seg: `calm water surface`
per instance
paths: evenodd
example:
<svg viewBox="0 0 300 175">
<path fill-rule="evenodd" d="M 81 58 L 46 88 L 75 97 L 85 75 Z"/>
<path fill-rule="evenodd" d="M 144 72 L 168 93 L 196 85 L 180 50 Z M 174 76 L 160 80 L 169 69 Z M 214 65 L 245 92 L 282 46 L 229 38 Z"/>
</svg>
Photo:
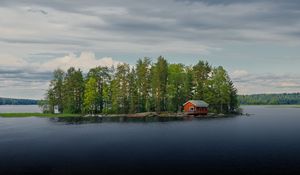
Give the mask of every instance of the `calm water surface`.
<svg viewBox="0 0 300 175">
<path fill-rule="evenodd" d="M 31 117 L 27 118 L 0 118 L 0 174 L 127 174 L 239 174 L 300 174 L 300 108 L 282 108 L 247 106 L 244 111 L 255 115 L 247 117 L 243 116 L 214 119 L 189 119 L 182 121 L 158 121 L 154 120 L 148 121 L 103 121 L 96 119 L 55 119 Z"/>
<path fill-rule="evenodd" d="M 40 109 L 38 105 L 0 105 L 0 113 L 40 113 L 42 112 L 41 107 Z"/>
</svg>

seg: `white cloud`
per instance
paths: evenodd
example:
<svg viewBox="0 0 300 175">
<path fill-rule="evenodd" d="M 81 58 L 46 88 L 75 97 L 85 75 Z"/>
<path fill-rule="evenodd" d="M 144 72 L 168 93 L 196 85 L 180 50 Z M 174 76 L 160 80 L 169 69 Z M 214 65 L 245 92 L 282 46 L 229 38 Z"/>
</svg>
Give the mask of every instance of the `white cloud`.
<svg viewBox="0 0 300 175">
<path fill-rule="evenodd" d="M 78 55 L 71 53 L 67 55 L 60 57 L 49 59 L 42 63 L 35 62 L 31 62 L 23 58 L 20 58 L 9 55 L 0 55 L 0 97 L 28 98 L 32 98 L 39 99 L 43 97 L 46 89 L 48 88 L 48 85 L 52 75 L 51 72 L 56 69 L 60 68 L 66 71 L 70 67 L 80 68 L 83 72 L 87 73 L 89 69 L 98 66 L 106 66 L 110 67 L 122 63 L 119 61 L 117 61 L 110 57 L 97 58 L 93 52 L 83 52 Z"/>
<path fill-rule="evenodd" d="M 258 74 L 250 73 L 244 70 L 236 70 L 231 73 L 230 74 L 233 81 L 237 89 L 239 94 L 247 94 L 268 93 L 282 93 L 295 92 L 299 92 L 300 84 L 300 77 L 299 75 L 289 74 L 269 74 L 271 73 L 265 74 Z"/>
<path fill-rule="evenodd" d="M 10 54 L 0 54 L 0 67 L 22 67 L 27 65 L 27 63 L 24 59 L 16 57 Z"/>
<path fill-rule="evenodd" d="M 11 55 L 0 55 L 0 67 L 2 71 L 3 72 L 8 69 L 14 69 L 31 70 L 31 72 L 43 72 L 52 71 L 58 68 L 60 68 L 66 71 L 68 68 L 72 67 L 79 68 L 85 72 L 86 72 L 91 68 L 98 66 L 105 66 L 109 67 L 118 65 L 119 64 L 123 62 L 117 61 L 110 57 L 96 58 L 95 54 L 92 52 L 81 52 L 81 54 L 77 55 L 73 53 L 69 53 L 69 54 L 61 57 L 50 59 L 42 63 L 32 62 L 25 61 L 27 60 L 23 58 L 18 58 Z"/>
<path fill-rule="evenodd" d="M 236 70 L 232 72 L 231 75 L 232 78 L 241 78 L 246 76 L 250 74 L 245 70 Z"/>
<path fill-rule="evenodd" d="M 68 68 L 73 67 L 79 68 L 85 72 L 86 72 L 91 68 L 98 66 L 105 66 L 109 67 L 114 66 L 121 63 L 120 61 L 112 60 L 114 59 L 110 57 L 106 57 L 98 59 L 96 58 L 94 53 L 92 52 L 82 52 L 79 56 L 75 55 L 76 54 L 71 53 L 65 56 L 53 59 L 44 63 L 40 65 L 40 70 L 49 70 L 51 71 L 55 69 L 60 68 L 66 71 Z"/>
<path fill-rule="evenodd" d="M 15 95 L 17 91 L 12 92 L 13 87 L 29 88 L 34 86 L 38 88 L 39 84 L 33 86 L 33 82 L 49 80 L 49 72 L 59 67 L 65 70 L 72 66 L 80 68 L 84 71 L 96 66 L 110 66 L 120 63 L 110 57 L 97 58 L 93 52 L 108 55 L 122 55 L 127 62 L 132 62 L 127 58 L 132 57 L 137 58 L 145 56 L 154 57 L 158 55 L 163 55 L 169 57 L 171 62 L 183 62 L 187 64 L 193 64 L 196 58 L 203 57 L 215 65 L 233 66 L 229 69 L 238 69 L 230 74 L 241 93 L 252 93 L 296 90 L 299 83 L 299 76 L 278 75 L 277 57 L 284 61 L 283 53 L 292 58 L 281 65 L 279 70 L 283 73 L 299 72 L 296 66 L 299 61 L 298 47 L 300 43 L 298 3 L 292 0 L 280 1 L 274 3 L 267 0 L 246 2 L 241 0 L 223 1 L 194 0 L 136 1 L 131 0 L 117 1 L 101 1 L 93 0 L 88 2 L 78 1 L 53 1 L 49 2 L 32 0 L 22 1 L 0 0 L 0 7 L 0 63 L 0 86 L 7 85 L 0 94 Z M 48 53 L 55 55 L 61 55 L 61 53 L 71 53 L 66 55 L 50 57 L 36 56 L 30 57 L 39 53 Z M 259 70 L 274 73 L 261 75 L 245 71 L 259 72 Z M 94 51 L 74 54 L 86 50 Z M 18 95 L 24 95 L 19 90 Z"/>
<path fill-rule="evenodd" d="M 277 83 L 277 87 L 284 88 L 300 88 L 300 82 L 285 81 Z"/>
</svg>

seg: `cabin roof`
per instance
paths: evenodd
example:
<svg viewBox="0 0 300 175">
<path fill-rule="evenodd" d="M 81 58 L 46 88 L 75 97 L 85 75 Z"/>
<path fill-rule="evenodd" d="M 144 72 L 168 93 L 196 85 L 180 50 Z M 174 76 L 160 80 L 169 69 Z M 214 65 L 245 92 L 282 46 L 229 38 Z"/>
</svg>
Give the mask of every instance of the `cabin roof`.
<svg viewBox="0 0 300 175">
<path fill-rule="evenodd" d="M 190 100 L 183 104 L 184 105 L 185 105 L 190 102 L 191 103 L 195 106 L 198 107 L 207 107 L 210 105 L 204 101 L 200 100 Z"/>
</svg>

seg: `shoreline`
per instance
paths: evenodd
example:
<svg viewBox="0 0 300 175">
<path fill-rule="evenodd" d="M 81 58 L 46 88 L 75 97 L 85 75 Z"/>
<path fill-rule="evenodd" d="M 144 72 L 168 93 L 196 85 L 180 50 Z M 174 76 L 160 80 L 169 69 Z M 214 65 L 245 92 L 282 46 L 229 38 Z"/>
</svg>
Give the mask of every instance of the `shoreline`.
<svg viewBox="0 0 300 175">
<path fill-rule="evenodd" d="M 0 113 L 0 117 L 7 118 L 12 118 L 33 117 L 39 117 L 52 118 L 59 117 L 57 118 L 72 117 L 92 118 L 96 117 L 97 118 L 115 118 L 119 117 L 134 118 L 150 118 L 154 117 L 165 118 L 171 118 L 169 117 L 176 118 L 186 118 L 190 117 L 197 118 L 216 118 L 233 116 L 238 115 L 242 115 L 240 114 L 220 114 L 210 113 L 206 115 L 198 115 L 196 116 L 190 115 L 183 113 L 163 113 L 149 112 L 144 112 L 146 113 L 125 114 L 101 114 L 89 115 L 79 114 L 54 114 L 34 113 Z"/>
</svg>

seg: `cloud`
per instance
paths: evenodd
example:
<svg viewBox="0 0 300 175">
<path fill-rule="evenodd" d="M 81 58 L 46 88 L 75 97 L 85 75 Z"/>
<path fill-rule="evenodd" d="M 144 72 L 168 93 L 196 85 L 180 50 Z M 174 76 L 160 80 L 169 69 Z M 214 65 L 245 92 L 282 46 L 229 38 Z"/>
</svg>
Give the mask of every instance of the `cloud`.
<svg viewBox="0 0 300 175">
<path fill-rule="evenodd" d="M 268 93 L 273 93 L 294 92 L 299 92 L 300 84 L 300 75 L 288 74 L 276 74 L 272 73 L 264 74 L 259 74 L 249 73 L 248 71 L 244 70 L 236 70 L 230 73 L 230 75 L 233 81 L 239 92 L 239 94 L 247 94 Z"/>
<path fill-rule="evenodd" d="M 110 57 L 106 57 L 99 59 L 96 58 L 94 53 L 92 52 L 83 52 L 78 56 L 75 54 L 71 53 L 65 56 L 53 59 L 44 63 L 40 65 L 40 70 L 53 70 L 57 68 L 62 68 L 60 69 L 66 70 L 71 67 L 81 68 L 80 69 L 86 72 L 91 68 L 98 66 L 106 66 L 108 67 L 115 66 L 121 63 L 122 62 L 114 60 Z"/>
<path fill-rule="evenodd" d="M 29 9 L 26 11 L 34 13 L 40 13 L 44 15 L 47 15 L 49 13 L 43 10 L 37 9 Z"/>
<path fill-rule="evenodd" d="M 136 58 L 145 56 L 162 55 L 171 58 L 170 62 L 183 62 L 190 65 L 195 62 L 194 58 L 204 58 L 215 65 L 229 66 L 237 70 L 231 74 L 238 87 L 241 93 L 284 91 L 289 89 L 296 90 L 298 77 L 290 72 L 300 73 L 298 70 L 291 70 L 283 65 L 279 67 L 290 70 L 278 74 L 276 58 L 283 60 L 282 55 L 292 58 L 287 62 L 296 66 L 299 62 L 298 49 L 300 45 L 299 35 L 300 19 L 300 3 L 296 0 L 254 0 L 250 1 L 238 0 L 157 0 L 146 1 L 134 0 L 123 0 L 55 1 L 30 0 L 22 1 L 0 0 L 0 54 L 0 64 L 1 82 L 6 81 L 6 89 L 13 89 L 13 87 L 27 87 L 32 83 L 50 79 L 46 75 L 58 66 L 65 69 L 71 66 L 76 66 L 86 71 L 92 66 L 117 64 L 118 62 L 110 57 L 122 57 L 122 61 L 131 62 L 130 58 Z M 253 74 L 260 67 L 260 72 L 272 72 L 269 74 Z M 98 59 L 94 53 L 103 57 Z M 4 89 L 0 94 L 6 94 Z M 81 52 L 88 50 L 93 52 Z M 19 94 L 23 95 L 19 90 Z"/>
<path fill-rule="evenodd" d="M 292 0 L 282 1 L 253 0 L 255 1 L 227 0 L 223 1 L 217 0 L 196 0 L 136 1 L 132 0 L 116 1 L 91 1 L 83 3 L 79 1 L 55 1 L 47 2 L 32 0 L 24 1 L 13 1 L 3 0 L 1 3 L 0 31 L 4 37 L 0 38 L 1 42 L 17 47 L 27 44 L 24 54 L 32 53 L 32 50 L 43 49 L 43 52 L 50 52 L 58 48 L 65 51 L 76 52 L 83 50 L 92 50 L 96 52 L 105 51 L 109 52 L 128 53 L 154 51 L 158 54 L 169 52 L 191 54 L 200 54 L 214 52 L 214 48 L 222 48 L 221 43 L 228 42 L 280 42 L 299 43 L 298 29 L 300 25 L 298 3 Z M 198 45 L 200 49 L 188 49 Z"/>
<path fill-rule="evenodd" d="M 19 58 L 9 55 L 0 55 L 0 96 L 4 97 L 27 98 L 34 98 L 38 99 L 42 98 L 47 88 L 52 77 L 52 73 L 54 69 L 60 68 L 66 71 L 70 67 L 80 68 L 84 73 L 87 73 L 89 69 L 98 66 L 106 66 L 110 67 L 122 63 L 119 61 L 117 61 L 110 57 L 97 58 L 93 52 L 83 52 L 78 55 L 71 53 L 60 57 L 49 59 L 45 61 L 40 63 L 34 62 L 29 61 L 23 58 Z"/>
<path fill-rule="evenodd" d="M 282 88 L 296 88 L 294 89 L 300 88 L 300 82 L 295 82 L 289 81 L 291 82 L 285 81 L 281 82 L 279 82 L 277 86 L 277 87 Z"/>
<path fill-rule="evenodd" d="M 54 58 L 48 59 L 42 63 L 30 62 L 23 58 L 18 58 L 11 55 L 0 55 L 0 73 L 4 74 L 7 73 L 22 73 L 22 70 L 25 70 L 33 72 L 43 72 L 52 71 L 58 68 L 65 70 L 71 67 L 79 68 L 86 72 L 91 68 L 98 66 L 106 66 L 108 67 L 115 66 L 123 62 L 117 61 L 110 57 L 96 58 L 95 53 L 91 52 L 82 52 L 78 55 L 74 54 L 75 53 L 70 53 L 61 57 Z"/>
<path fill-rule="evenodd" d="M 26 66 L 27 63 L 26 62 L 24 59 L 15 57 L 15 56 L 8 54 L 0 54 L 0 66 L 3 67 L 21 67 Z"/>
<path fill-rule="evenodd" d="M 231 77 L 235 79 L 246 77 L 248 75 L 249 75 L 248 71 L 244 70 L 236 70 L 232 72 Z"/>
</svg>

